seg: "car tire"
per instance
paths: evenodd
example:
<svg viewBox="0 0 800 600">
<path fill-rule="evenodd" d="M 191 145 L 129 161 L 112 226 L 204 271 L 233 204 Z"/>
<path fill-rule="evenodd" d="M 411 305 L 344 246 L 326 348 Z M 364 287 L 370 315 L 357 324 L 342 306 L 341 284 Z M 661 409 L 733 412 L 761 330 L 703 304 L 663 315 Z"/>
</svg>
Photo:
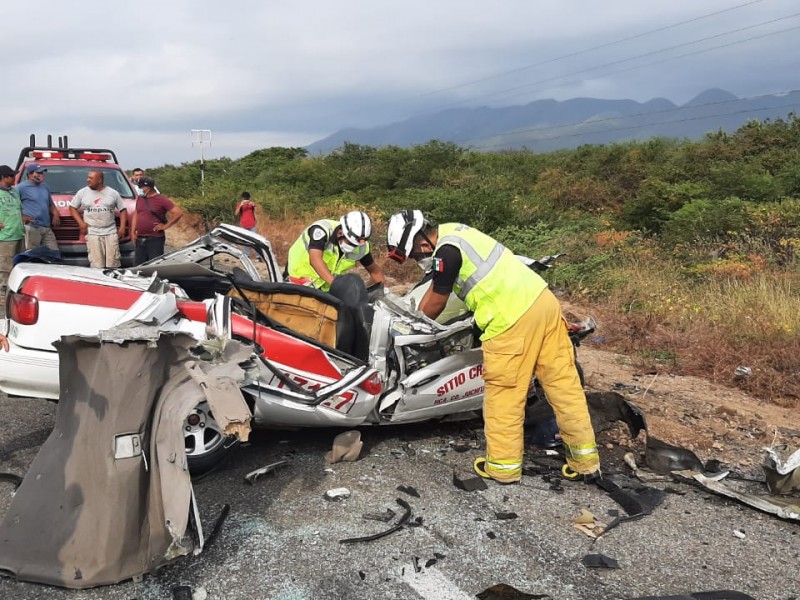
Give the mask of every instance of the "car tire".
<svg viewBox="0 0 800 600">
<path fill-rule="evenodd" d="M 219 425 L 215 419 L 207 401 L 202 401 L 196 405 L 184 421 L 183 430 L 186 454 L 190 473 L 194 476 L 202 475 L 212 470 L 220 465 L 227 455 L 239 443 L 235 438 L 224 435 Z"/>
</svg>

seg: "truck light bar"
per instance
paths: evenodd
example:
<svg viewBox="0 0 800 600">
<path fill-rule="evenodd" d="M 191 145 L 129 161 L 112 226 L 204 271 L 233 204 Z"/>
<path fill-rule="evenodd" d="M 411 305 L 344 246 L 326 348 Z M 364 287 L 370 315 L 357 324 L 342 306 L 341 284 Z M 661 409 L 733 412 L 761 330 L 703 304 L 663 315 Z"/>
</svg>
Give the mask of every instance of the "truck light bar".
<svg viewBox="0 0 800 600">
<path fill-rule="evenodd" d="M 64 158 L 63 152 L 39 151 L 34 151 L 32 154 L 32 158 L 37 159 L 45 159 L 58 158 L 56 159 Z"/>
<path fill-rule="evenodd" d="M 100 161 L 104 162 L 110 160 L 111 157 L 107 154 L 93 153 L 87 153 L 85 152 L 78 155 L 78 158 L 85 160 Z"/>
</svg>

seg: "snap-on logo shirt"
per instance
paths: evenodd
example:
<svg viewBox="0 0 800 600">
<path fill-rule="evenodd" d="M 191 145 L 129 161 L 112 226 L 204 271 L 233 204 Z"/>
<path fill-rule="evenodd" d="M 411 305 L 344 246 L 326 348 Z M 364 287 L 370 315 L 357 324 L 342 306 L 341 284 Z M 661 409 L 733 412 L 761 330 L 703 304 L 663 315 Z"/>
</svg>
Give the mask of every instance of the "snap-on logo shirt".
<svg viewBox="0 0 800 600">
<path fill-rule="evenodd" d="M 69 204 L 83 214 L 83 218 L 88 226 L 88 235 L 107 235 L 115 233 L 117 228 L 115 218 L 115 211 L 125 210 L 125 206 L 119 193 L 113 188 L 106 186 L 99 190 L 93 190 L 87 186 L 78 191 Z"/>
</svg>

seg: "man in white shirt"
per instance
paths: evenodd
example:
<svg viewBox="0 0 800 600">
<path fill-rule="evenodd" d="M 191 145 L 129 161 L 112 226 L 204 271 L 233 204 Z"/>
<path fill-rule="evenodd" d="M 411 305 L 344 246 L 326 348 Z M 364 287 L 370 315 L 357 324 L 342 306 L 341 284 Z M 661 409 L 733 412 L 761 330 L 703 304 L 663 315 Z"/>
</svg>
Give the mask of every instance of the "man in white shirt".
<svg viewBox="0 0 800 600">
<path fill-rule="evenodd" d="M 70 204 L 70 213 L 79 225 L 81 233 L 85 235 L 90 265 L 94 268 L 112 268 L 120 266 L 120 258 L 119 239 L 124 236 L 127 224 L 127 215 L 126 208 L 119 193 L 114 189 L 104 184 L 103 172 L 94 169 L 87 175 L 87 186 L 76 193 Z M 117 229 L 115 219 L 115 213 L 118 209 L 121 223 Z"/>
</svg>

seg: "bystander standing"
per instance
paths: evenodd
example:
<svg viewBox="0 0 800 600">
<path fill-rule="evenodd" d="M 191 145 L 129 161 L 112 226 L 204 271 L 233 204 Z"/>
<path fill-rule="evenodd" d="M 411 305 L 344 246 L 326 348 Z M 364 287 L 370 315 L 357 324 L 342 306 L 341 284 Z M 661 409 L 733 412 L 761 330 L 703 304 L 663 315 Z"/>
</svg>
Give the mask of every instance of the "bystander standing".
<svg viewBox="0 0 800 600">
<path fill-rule="evenodd" d="M 98 170 L 91 170 L 87 176 L 87 186 L 77 192 L 70 203 L 70 214 L 78 222 L 81 232 L 85 234 L 90 266 L 94 268 L 111 268 L 120 266 L 120 256 L 119 239 L 125 235 L 127 220 L 127 211 L 120 195 L 114 188 L 105 185 L 103 173 Z M 119 228 L 115 225 L 115 210 L 119 210 L 120 220 Z"/>
<path fill-rule="evenodd" d="M 165 230 L 173 226 L 183 215 L 182 210 L 168 198 L 158 193 L 153 179 L 145 176 L 137 181 L 143 192 L 137 200 L 135 213 L 132 215 L 131 236 L 135 246 L 135 261 L 137 265 L 162 255 L 165 247 Z"/>
<path fill-rule="evenodd" d="M 22 206 L 23 219 L 26 231 L 25 240 L 26 248 L 30 249 L 42 246 L 46 246 L 54 250 L 59 251 L 57 241 L 51 227 L 60 225 L 60 217 L 52 198 L 50 190 L 44 180 L 47 169 L 36 163 L 29 163 L 25 169 L 26 179 L 17 186 Z"/>
<path fill-rule="evenodd" d="M 234 212 L 235 216 L 238 217 L 239 226 L 253 232 L 257 232 L 256 205 L 251 199 L 251 195 L 248 191 L 242 192 L 240 200 L 237 205 Z M 248 258 L 251 254 L 251 249 L 248 245 L 245 249 Z"/>
<path fill-rule="evenodd" d="M 13 186 L 15 171 L 7 165 L 0 165 L 0 306 L 2 306 L 6 295 L 7 283 L 13 264 L 13 257 L 17 254 L 24 251 L 25 230 L 22 217 L 22 210 L 19 192 Z"/>
</svg>

